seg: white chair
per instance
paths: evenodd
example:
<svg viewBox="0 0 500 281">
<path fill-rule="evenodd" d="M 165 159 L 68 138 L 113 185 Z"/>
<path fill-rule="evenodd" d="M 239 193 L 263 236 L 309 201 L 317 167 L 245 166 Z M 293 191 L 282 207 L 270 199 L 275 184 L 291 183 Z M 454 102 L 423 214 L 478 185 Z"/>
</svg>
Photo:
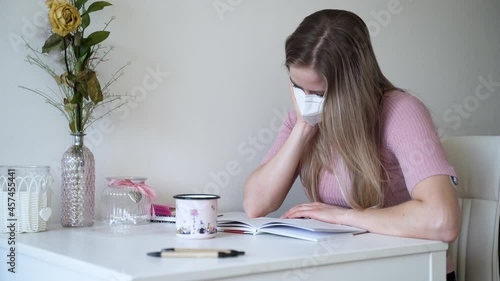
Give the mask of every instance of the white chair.
<svg viewBox="0 0 500 281">
<path fill-rule="evenodd" d="M 500 186 L 500 136 L 465 136 L 461 137 L 450 137 L 443 142 L 444 147 L 451 165 L 455 168 L 460 182 L 457 187 L 462 217 L 462 225 L 460 234 L 458 239 L 450 245 L 450 253 L 455 264 L 457 281 L 499 281 L 499 242 Z"/>
</svg>

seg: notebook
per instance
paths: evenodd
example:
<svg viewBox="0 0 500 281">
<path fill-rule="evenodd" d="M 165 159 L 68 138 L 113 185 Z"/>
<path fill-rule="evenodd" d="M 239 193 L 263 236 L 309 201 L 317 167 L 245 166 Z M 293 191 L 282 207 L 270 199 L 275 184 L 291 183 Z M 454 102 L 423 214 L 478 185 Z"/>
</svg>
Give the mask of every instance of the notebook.
<svg viewBox="0 0 500 281">
<path fill-rule="evenodd" d="M 357 234 L 366 232 L 365 230 L 353 227 L 335 224 L 331 224 L 313 219 L 288 219 L 264 217 L 249 219 L 244 212 L 228 212 L 219 214 L 217 222 L 218 230 L 222 232 L 227 232 L 258 235 L 259 234 L 271 234 L 317 242 L 340 236 Z"/>
</svg>

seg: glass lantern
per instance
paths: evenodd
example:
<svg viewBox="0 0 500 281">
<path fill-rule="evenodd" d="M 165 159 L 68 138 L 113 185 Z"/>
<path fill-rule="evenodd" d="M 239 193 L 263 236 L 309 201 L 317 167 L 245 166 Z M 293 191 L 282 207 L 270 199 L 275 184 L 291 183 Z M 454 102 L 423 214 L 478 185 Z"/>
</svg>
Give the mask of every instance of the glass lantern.
<svg viewBox="0 0 500 281">
<path fill-rule="evenodd" d="M 51 202 L 53 179 L 49 166 L 0 166 L 0 232 L 9 232 L 14 231 L 9 227 L 13 225 L 15 232 L 34 232 L 45 231 L 47 228 L 48 221 L 52 213 Z"/>
<path fill-rule="evenodd" d="M 136 186 L 144 186 L 147 178 L 141 177 L 107 177 L 107 186 L 102 193 L 101 204 L 101 216 L 104 222 L 109 225 L 132 225 L 150 223 L 151 215 L 152 199 L 139 191 L 142 190 Z"/>
</svg>

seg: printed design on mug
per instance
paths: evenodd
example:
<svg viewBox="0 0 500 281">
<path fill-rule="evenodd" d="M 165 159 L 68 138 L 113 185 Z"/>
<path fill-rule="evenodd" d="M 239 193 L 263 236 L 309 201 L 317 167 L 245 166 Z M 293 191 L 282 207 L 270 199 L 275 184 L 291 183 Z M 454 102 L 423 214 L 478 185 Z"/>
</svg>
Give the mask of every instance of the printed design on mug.
<svg viewBox="0 0 500 281">
<path fill-rule="evenodd" d="M 206 225 L 205 224 L 202 219 L 199 218 L 199 211 L 196 209 L 191 209 L 190 212 L 190 216 L 192 220 L 190 227 L 185 226 L 190 224 L 183 223 L 184 226 L 183 226 L 178 229 L 177 229 L 176 233 L 179 234 L 214 234 L 218 231 L 217 230 L 216 226 L 210 224 Z M 215 207 L 213 205 L 211 206 L 212 210 L 215 210 Z"/>
</svg>

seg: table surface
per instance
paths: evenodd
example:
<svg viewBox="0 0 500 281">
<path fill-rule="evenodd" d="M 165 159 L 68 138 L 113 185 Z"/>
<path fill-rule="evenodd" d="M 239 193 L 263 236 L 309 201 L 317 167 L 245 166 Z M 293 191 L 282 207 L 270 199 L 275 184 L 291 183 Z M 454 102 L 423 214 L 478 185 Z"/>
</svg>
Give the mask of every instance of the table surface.
<svg viewBox="0 0 500 281">
<path fill-rule="evenodd" d="M 115 276 L 115 280 L 164 280 L 167 276 L 175 280 L 202 280 L 233 277 L 273 271 L 292 269 L 303 266 L 308 263 L 316 266 L 397 256 L 403 256 L 412 254 L 447 250 L 448 244 L 436 241 L 386 236 L 368 233 L 354 236 L 343 236 L 320 242 L 315 242 L 264 234 L 255 235 L 226 233 L 218 233 L 214 239 L 194 240 L 179 238 L 175 235 L 175 225 L 171 223 L 152 223 L 138 226 L 113 227 L 97 224 L 92 227 L 78 228 L 64 228 L 59 225 L 50 225 L 45 232 L 16 234 L 17 255 L 27 255 L 59 267 L 68 268 L 87 274 L 91 273 L 96 279 L 105 276 Z M 227 248 L 245 251 L 245 255 L 234 258 L 193 259 L 185 258 L 158 258 L 147 256 L 146 253 L 172 247 L 177 248 Z M 7 249 L 7 234 L 0 234 L 0 248 Z M 18 270 L 23 270 L 21 259 Z"/>
</svg>

